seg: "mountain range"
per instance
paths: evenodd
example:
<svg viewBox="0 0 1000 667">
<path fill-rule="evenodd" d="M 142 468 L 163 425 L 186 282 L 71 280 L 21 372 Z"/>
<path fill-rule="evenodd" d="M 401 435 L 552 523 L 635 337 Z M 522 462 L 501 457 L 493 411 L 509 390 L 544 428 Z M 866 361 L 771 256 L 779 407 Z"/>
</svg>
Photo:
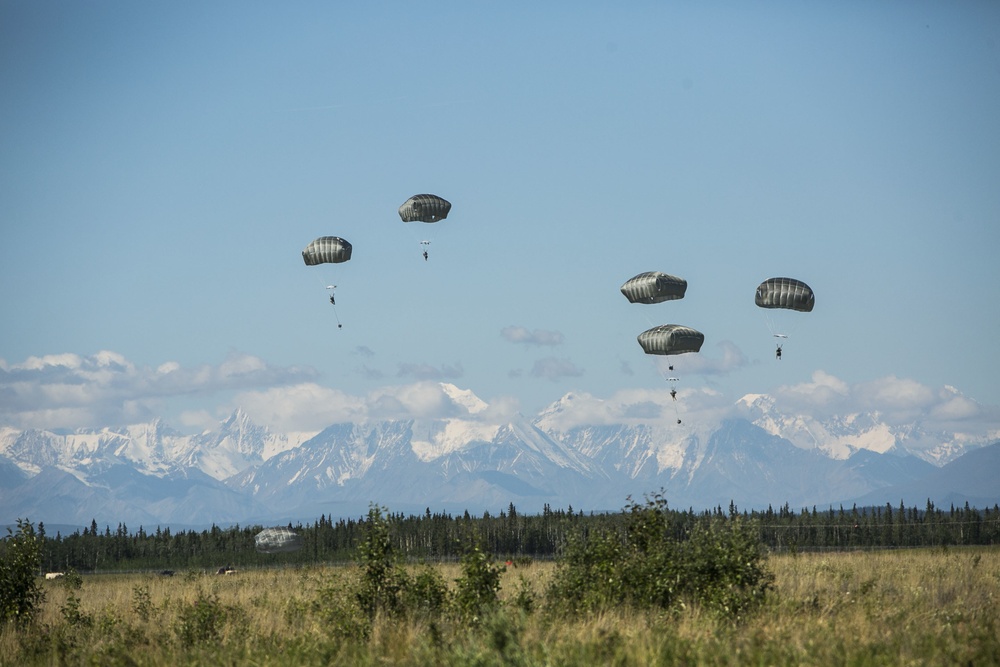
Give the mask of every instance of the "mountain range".
<svg viewBox="0 0 1000 667">
<path fill-rule="evenodd" d="M 1000 443 L 937 433 L 931 445 L 918 424 L 890 428 L 877 414 L 857 414 L 822 420 L 779 412 L 768 395 L 743 396 L 737 416 L 697 428 L 634 423 L 567 426 L 562 418 L 579 398 L 570 393 L 531 419 L 518 415 L 499 424 L 489 420 L 487 405 L 471 393 L 448 384 L 441 387 L 462 410 L 459 418 L 333 424 L 318 433 L 274 433 L 238 409 L 215 429 L 195 435 L 180 434 L 161 421 L 124 427 L 61 432 L 0 427 L 0 523 L 11 524 L 19 517 L 51 524 L 77 525 L 196 526 L 280 522 L 363 515 L 372 502 L 403 513 L 431 511 L 495 513 L 513 503 L 522 514 L 541 511 L 544 506 L 590 511 L 618 510 L 631 499 L 662 489 L 672 506 L 699 509 L 735 504 L 741 508 L 879 505 L 970 504 L 981 507 L 1000 503 Z"/>
</svg>

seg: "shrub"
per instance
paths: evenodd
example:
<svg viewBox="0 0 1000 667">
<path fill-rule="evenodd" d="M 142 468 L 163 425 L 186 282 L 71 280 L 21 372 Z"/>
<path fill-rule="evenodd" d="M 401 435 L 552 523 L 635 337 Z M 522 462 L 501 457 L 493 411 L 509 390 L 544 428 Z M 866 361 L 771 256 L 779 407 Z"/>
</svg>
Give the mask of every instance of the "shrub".
<svg viewBox="0 0 1000 667">
<path fill-rule="evenodd" d="M 138 585 L 133 587 L 132 604 L 132 611 L 143 621 L 148 621 L 152 615 L 154 609 L 151 598 L 150 592 L 148 586 Z"/>
<path fill-rule="evenodd" d="M 81 609 L 81 598 L 70 590 L 67 595 L 64 605 L 59 609 L 68 626 L 73 627 L 85 628 L 93 626 L 93 617 Z"/>
<path fill-rule="evenodd" d="M 530 582 L 522 575 L 519 578 L 519 586 L 512 602 L 515 608 L 526 614 L 530 614 L 534 612 L 537 604 L 534 590 Z"/>
<path fill-rule="evenodd" d="M 71 568 L 64 573 L 64 575 L 60 580 L 63 587 L 69 592 L 82 590 L 83 582 L 83 578 L 75 569 Z"/>
<path fill-rule="evenodd" d="M 742 518 L 736 517 L 729 520 L 717 519 L 694 526 L 682 552 L 683 569 L 681 575 L 684 585 L 681 590 L 686 597 L 726 616 L 737 617 L 762 602 L 773 584 L 774 576 L 765 566 L 764 554 L 756 532 Z"/>
<path fill-rule="evenodd" d="M 459 616 L 468 621 L 477 622 L 483 614 L 496 608 L 499 603 L 500 577 L 506 568 L 494 564 L 492 557 L 486 553 L 477 545 L 468 550 L 462 558 L 461 563 L 463 576 L 456 581 L 455 605 Z"/>
<path fill-rule="evenodd" d="M 405 606 L 409 614 L 437 616 L 446 610 L 449 600 L 449 593 L 447 584 L 439 572 L 431 566 L 424 565 L 416 575 L 408 581 L 403 597 Z"/>
<path fill-rule="evenodd" d="M 642 608 L 676 609 L 686 602 L 698 604 L 729 617 L 737 617 L 764 599 L 774 577 L 764 566 L 761 544 L 754 531 L 741 518 L 706 517 L 689 529 L 679 521 L 677 514 L 669 511 L 662 494 L 656 494 L 643 504 L 633 503 L 627 508 L 624 536 L 611 531 L 577 535 L 570 540 L 549 589 L 549 603 L 557 610 L 580 612 L 626 604 Z"/>
<path fill-rule="evenodd" d="M 26 625 L 32 621 L 45 597 L 37 576 L 41 566 L 41 539 L 36 535 L 33 524 L 26 520 L 18 519 L 16 534 L 9 528 L 0 562 L 0 624 L 11 622 L 21 625 Z"/>
<path fill-rule="evenodd" d="M 182 605 L 178 614 L 175 632 L 183 645 L 188 646 L 203 642 L 218 640 L 227 617 L 227 610 L 215 594 L 207 595 L 200 589 L 194 602 L 186 605 Z"/>
<path fill-rule="evenodd" d="M 596 530 L 588 535 L 580 533 L 569 536 L 555 575 L 549 587 L 547 597 L 550 603 L 564 610 L 579 613 L 613 605 L 621 601 L 624 597 L 621 569 L 624 558 L 622 539 L 616 534 Z"/>
<path fill-rule="evenodd" d="M 390 540 L 389 525 L 380 507 L 373 505 L 369 508 L 365 534 L 359 546 L 358 560 L 362 568 L 362 580 L 357 596 L 358 603 L 371 619 L 379 613 L 395 614 L 402 609 L 401 594 L 407 583 L 406 574 L 399 566 Z"/>
<path fill-rule="evenodd" d="M 359 597 L 357 593 L 351 594 L 348 589 L 338 577 L 333 577 L 317 589 L 316 597 L 311 602 L 310 609 L 320 620 L 325 634 L 338 639 L 367 639 L 371 633 L 371 620 L 359 607 Z M 286 611 L 286 618 L 291 622 L 297 623 L 306 618 L 305 610 L 294 604 L 290 604 Z"/>
</svg>

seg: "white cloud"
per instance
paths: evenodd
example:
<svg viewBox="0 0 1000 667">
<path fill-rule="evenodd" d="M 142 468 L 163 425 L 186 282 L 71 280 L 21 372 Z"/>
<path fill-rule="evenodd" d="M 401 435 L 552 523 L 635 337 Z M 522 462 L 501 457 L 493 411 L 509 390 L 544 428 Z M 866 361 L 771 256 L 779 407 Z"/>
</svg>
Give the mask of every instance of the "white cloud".
<svg viewBox="0 0 1000 667">
<path fill-rule="evenodd" d="M 682 368 L 685 375 L 704 376 L 715 376 L 726 375 L 747 365 L 747 359 L 740 349 L 730 341 L 722 341 L 713 346 L 722 352 L 720 358 L 706 356 L 705 352 L 694 354 L 670 355 L 665 356 L 655 355 L 649 355 L 655 362 L 661 373 L 670 374 L 669 366 L 673 366 L 678 373 Z"/>
<path fill-rule="evenodd" d="M 440 380 L 456 379 L 463 376 L 464 372 L 461 362 L 451 366 L 446 364 L 438 367 L 429 364 L 407 363 L 398 364 L 397 377 L 412 377 L 418 380 Z"/>
<path fill-rule="evenodd" d="M 546 346 L 556 346 L 564 343 L 564 338 L 563 334 L 557 331 L 550 331 L 538 329 L 531 331 L 524 327 L 511 325 L 503 328 L 500 333 L 502 338 L 509 342 L 520 344 Z"/>
<path fill-rule="evenodd" d="M 171 361 L 161 364 L 157 369 L 157 373 L 162 374 L 166 374 L 171 373 L 177 371 L 181 369 L 180 365 L 177 362 Z"/>
<path fill-rule="evenodd" d="M 332 424 L 364 421 L 369 414 L 365 401 L 336 389 L 321 386 L 312 382 L 288 386 L 275 387 L 260 391 L 248 391 L 237 394 L 225 410 L 226 415 L 236 408 L 241 408 L 257 423 L 279 432 L 298 431 L 318 431 Z"/>
<path fill-rule="evenodd" d="M 461 367 L 412 367 L 400 374 L 419 378 L 414 383 L 383 387 L 360 397 L 317 384 L 315 370 L 295 367 L 276 367 L 253 355 L 233 354 L 218 364 L 185 367 L 174 361 L 166 361 L 153 368 L 134 364 L 120 354 L 104 351 L 91 356 L 64 354 L 32 357 L 19 364 L 0 359 L 0 423 L 17 428 L 67 428 L 115 426 L 166 417 L 168 408 L 182 402 L 187 409 L 174 413 L 183 428 L 210 428 L 236 408 L 241 406 L 256 422 L 279 431 L 312 431 L 340 422 L 360 422 L 387 419 L 433 419 L 450 418 L 503 423 L 519 411 L 518 399 L 504 396 L 491 399 L 485 409 L 470 410 L 471 403 L 459 390 L 440 383 L 441 379 L 461 374 Z M 915 380 L 890 376 L 852 385 L 820 369 L 805 383 L 781 386 L 770 394 L 778 411 L 821 419 L 874 412 L 891 426 L 920 423 L 925 432 L 996 434 L 1000 428 L 1000 409 L 984 407 L 952 387 L 931 388 Z M 679 388 L 676 402 L 669 396 L 670 384 L 654 389 L 623 389 L 603 399 L 582 392 L 569 395 L 550 419 L 561 429 L 582 425 L 621 424 L 668 424 L 680 417 L 687 423 L 717 424 L 721 419 L 735 414 L 735 398 L 704 387 L 692 388 L 685 382 Z M 570 360 L 551 357 L 539 360 L 530 371 L 530 376 L 554 381 L 584 374 Z M 741 365 L 744 359 L 735 346 L 720 344 L 724 354 L 712 367 L 716 371 Z M 683 378 L 695 373 L 684 368 Z"/>
<path fill-rule="evenodd" d="M 22 363 L 11 364 L 5 361 L 0 366 L 0 421 L 21 428 L 70 428 L 118 425 L 151 419 L 162 415 L 166 401 L 180 397 L 209 397 L 222 392 L 273 386 L 313 379 L 317 372 L 306 368 L 273 366 L 252 355 L 232 354 L 219 365 L 202 365 L 186 369 L 174 361 L 165 362 L 154 368 L 135 365 L 120 354 L 109 351 L 101 351 L 91 356 L 64 354 L 30 357 Z"/>
<path fill-rule="evenodd" d="M 941 397 L 942 401 L 931 408 L 931 417 L 936 420 L 949 421 L 960 421 L 976 417 L 982 414 L 983 410 L 976 402 L 964 396 L 958 395 L 948 395 L 946 394 Z"/>
<path fill-rule="evenodd" d="M 468 410 L 455 402 L 440 383 L 430 381 L 407 385 L 384 387 L 370 393 L 366 399 L 368 414 L 373 419 L 434 419 L 461 416 L 468 416 Z"/>
<path fill-rule="evenodd" d="M 546 379 L 556 381 L 565 377 L 578 377 L 583 375 L 584 371 L 567 358 L 547 357 L 537 360 L 534 364 L 530 372 L 531 377 Z"/>
<path fill-rule="evenodd" d="M 780 412 L 809 415 L 817 420 L 871 413 L 891 426 L 901 426 L 918 423 L 928 432 L 960 430 L 969 433 L 992 433 L 1000 426 L 996 409 L 988 409 L 962 394 L 952 387 L 932 388 L 912 379 L 889 376 L 852 385 L 823 371 L 814 371 L 810 382 L 780 387 L 772 393 L 776 407 Z"/>
<path fill-rule="evenodd" d="M 244 392 L 234 397 L 215 419 L 239 407 L 245 410 L 254 421 L 279 431 L 317 431 L 335 423 L 389 420 L 458 418 L 489 423 L 504 422 L 518 410 L 516 399 L 505 397 L 494 399 L 483 409 L 477 399 L 451 386 L 431 381 L 422 381 L 411 384 L 382 387 L 361 398 L 312 383 L 272 388 L 268 390 Z"/>
<path fill-rule="evenodd" d="M 773 393 L 776 401 L 785 409 L 791 412 L 806 413 L 816 416 L 828 416 L 844 410 L 849 405 L 850 389 L 847 383 L 821 370 L 813 372 L 811 382 L 794 385 L 779 386 Z"/>
<path fill-rule="evenodd" d="M 181 412 L 179 417 L 180 423 L 184 427 L 196 429 L 200 431 L 210 430 L 218 426 L 219 419 L 219 415 L 213 414 L 206 410 L 190 410 Z"/>
<path fill-rule="evenodd" d="M 479 413 L 480 418 L 483 422 L 494 423 L 506 423 L 519 413 L 520 409 L 520 402 L 516 397 L 506 396 L 492 397 L 487 403 L 486 409 Z"/>
<path fill-rule="evenodd" d="M 679 417 L 687 423 L 717 424 L 723 419 L 736 413 L 731 399 L 709 388 L 678 388 L 676 400 L 670 395 L 670 386 L 658 389 L 627 389 L 616 392 L 607 398 L 599 398 L 587 393 L 571 393 L 558 402 L 558 409 L 544 418 L 544 427 L 556 430 L 568 430 L 576 427 L 624 424 L 628 425 L 673 426 Z"/>
</svg>

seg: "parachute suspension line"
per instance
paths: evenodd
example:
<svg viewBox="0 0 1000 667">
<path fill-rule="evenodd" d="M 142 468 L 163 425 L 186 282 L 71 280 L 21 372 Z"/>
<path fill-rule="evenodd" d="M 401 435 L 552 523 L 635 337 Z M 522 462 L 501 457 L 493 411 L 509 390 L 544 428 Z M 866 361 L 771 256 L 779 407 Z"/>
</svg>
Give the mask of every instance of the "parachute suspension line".
<svg viewBox="0 0 1000 667">
<path fill-rule="evenodd" d="M 781 360 L 784 341 L 789 338 L 802 321 L 801 314 L 812 312 L 815 302 L 815 296 L 811 288 L 802 281 L 786 277 L 768 278 L 758 286 L 755 295 L 755 304 L 764 310 L 764 317 L 772 336 L 777 339 L 775 351 L 776 359 Z"/>
<path fill-rule="evenodd" d="M 670 377 L 666 379 L 671 382 L 671 391 L 670 389 L 671 403 L 673 404 L 676 422 L 679 426 L 682 422 L 679 409 L 677 397 L 678 392 L 677 392 L 675 384 L 680 378 L 674 377 Z"/>
<path fill-rule="evenodd" d="M 787 332 L 780 330 L 779 322 L 779 318 L 775 316 L 773 310 L 766 310 L 764 314 L 767 326 L 769 331 L 774 338 L 783 337 L 787 338 Z"/>
<path fill-rule="evenodd" d="M 417 222 L 405 222 L 403 225 L 409 229 L 409 233 L 413 239 L 417 242 L 420 255 L 424 261 L 428 261 L 429 255 L 429 246 L 432 241 L 422 234 L 426 232 L 431 231 L 428 225 Z"/>
<path fill-rule="evenodd" d="M 781 359 L 781 353 L 785 344 L 790 338 L 802 321 L 800 317 L 796 317 L 800 313 L 779 312 L 776 310 L 765 312 L 765 319 L 775 345 L 774 351 L 776 359 Z"/>
<path fill-rule="evenodd" d="M 669 392 L 675 415 L 677 425 L 682 423 L 678 402 L 678 397 L 677 384 L 680 379 L 674 372 L 674 361 L 667 356 L 667 371 L 662 369 L 658 359 L 652 357 L 650 361 L 653 365 L 655 370 L 660 374 L 664 381 L 670 383 L 670 392 Z"/>
<path fill-rule="evenodd" d="M 302 252 L 302 258 L 307 267 L 331 264 L 339 264 L 350 260 L 352 252 L 352 245 L 343 238 L 334 236 L 324 236 L 316 239 L 307 245 Z M 342 326 L 336 308 L 335 290 L 337 286 L 333 284 L 328 284 L 324 278 L 325 270 L 313 270 L 314 274 L 321 280 L 321 285 L 325 285 L 325 289 L 329 291 L 328 298 L 329 302 L 333 307 L 339 330 Z"/>
<path fill-rule="evenodd" d="M 326 288 L 329 292 L 329 302 L 333 307 L 335 318 L 337 322 L 338 329 L 342 329 L 342 324 L 339 318 L 337 310 L 335 295 L 334 291 L 337 286 L 335 285 L 327 285 Z"/>
</svg>

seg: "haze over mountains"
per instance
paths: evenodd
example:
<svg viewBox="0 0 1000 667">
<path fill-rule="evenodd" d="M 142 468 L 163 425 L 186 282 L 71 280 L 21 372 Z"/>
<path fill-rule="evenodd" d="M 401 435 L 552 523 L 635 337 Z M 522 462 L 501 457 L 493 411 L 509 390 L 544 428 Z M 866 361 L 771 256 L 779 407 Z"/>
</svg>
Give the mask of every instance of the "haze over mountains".
<svg viewBox="0 0 1000 667">
<path fill-rule="evenodd" d="M 925 433 L 918 422 L 892 428 L 876 414 L 852 414 L 823 419 L 779 412 L 770 396 L 752 395 L 739 400 L 737 415 L 714 423 L 654 425 L 644 422 L 586 425 L 565 418 L 584 397 L 568 394 L 531 419 L 520 415 L 503 421 L 491 420 L 489 406 L 473 394 L 450 385 L 441 385 L 456 407 L 454 418 L 424 420 L 397 420 L 333 424 L 318 433 L 274 433 L 238 409 L 215 429 L 195 435 L 182 435 L 161 422 L 67 433 L 0 428 L 0 523 L 25 518 L 50 524 L 90 525 L 185 525 L 268 523 L 365 514 L 372 501 L 395 511 L 499 512 L 512 503 L 523 513 L 540 511 L 545 506 L 595 511 L 620 509 L 628 500 L 663 488 L 672 507 L 710 508 L 735 502 L 739 507 L 860 505 L 948 503 L 990 506 L 1000 501 L 1000 445 L 985 435 L 974 438 L 958 433 Z"/>
</svg>

